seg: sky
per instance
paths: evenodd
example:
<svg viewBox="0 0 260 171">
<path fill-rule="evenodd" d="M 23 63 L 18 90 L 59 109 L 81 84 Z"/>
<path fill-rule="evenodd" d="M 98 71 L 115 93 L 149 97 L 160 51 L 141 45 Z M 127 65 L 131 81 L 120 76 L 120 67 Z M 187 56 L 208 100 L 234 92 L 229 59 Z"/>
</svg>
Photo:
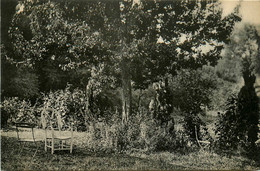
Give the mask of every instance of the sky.
<svg viewBox="0 0 260 171">
<path fill-rule="evenodd" d="M 241 18 L 242 16 L 242 22 L 239 24 L 249 23 L 256 26 L 256 28 L 260 36 L 260 0 L 220 0 L 223 10 L 223 17 L 227 16 L 228 15 L 233 12 L 234 8 L 241 3 L 240 12 Z M 160 43 L 164 42 L 162 38 L 163 37 L 160 37 L 157 42 Z M 139 3 L 139 0 L 134 0 L 134 3 Z"/>
<path fill-rule="evenodd" d="M 225 16 L 231 13 L 233 10 L 239 3 L 241 1 L 241 8 L 240 10 L 243 20 L 242 22 L 245 22 L 256 25 L 260 25 L 260 0 L 224 0 L 220 0 L 222 4 L 223 10 L 223 16 Z M 140 0 L 134 0 L 133 3 L 134 5 L 135 3 L 139 4 Z"/>
<path fill-rule="evenodd" d="M 260 35 L 260 0 L 241 0 L 241 4 L 240 13 L 242 17 L 242 23 L 249 23 L 255 25 Z M 235 7 L 239 4 L 240 0 L 221 0 L 223 11 L 223 16 L 225 16 L 231 13 Z"/>
</svg>

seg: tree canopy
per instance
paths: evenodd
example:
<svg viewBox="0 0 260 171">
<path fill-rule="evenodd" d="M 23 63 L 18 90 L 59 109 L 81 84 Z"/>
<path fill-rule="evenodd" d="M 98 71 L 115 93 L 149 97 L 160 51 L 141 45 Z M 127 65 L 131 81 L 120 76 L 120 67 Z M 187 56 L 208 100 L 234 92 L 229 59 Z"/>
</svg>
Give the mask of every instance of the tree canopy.
<svg viewBox="0 0 260 171">
<path fill-rule="evenodd" d="M 105 86 L 109 83 L 113 87 L 122 87 L 122 111 L 128 116 L 131 111 L 131 87 L 144 89 L 154 82 L 161 80 L 165 81 L 166 75 L 175 75 L 179 69 L 196 69 L 209 64 L 213 66 L 217 64 L 223 45 L 229 41 L 229 37 L 235 23 L 240 20 L 236 12 L 222 18 L 222 10 L 218 1 L 140 1 L 136 4 L 133 0 L 117 1 L 71 1 L 67 0 L 59 1 L 44 1 L 25 0 L 18 3 L 16 12 L 13 17 L 9 31 L 11 42 L 10 50 L 14 53 L 5 55 L 7 61 L 28 66 L 36 69 L 40 78 L 47 77 L 51 72 L 53 81 L 58 78 L 52 74 L 62 75 L 62 70 L 73 70 L 84 66 L 88 77 L 88 84 L 87 89 L 98 93 Z M 64 76 L 58 79 L 63 80 L 66 76 L 66 71 Z M 46 82 L 43 78 L 42 83 Z"/>
<path fill-rule="evenodd" d="M 174 2 L 170 1 L 141 1 L 140 4 L 132 4 L 132 1 L 124 1 L 120 2 L 116 1 L 109 2 L 103 1 L 96 2 L 88 1 L 84 2 L 72 1 L 43 1 L 39 2 L 33 1 L 22 1 L 18 3 L 17 11 L 12 20 L 12 26 L 9 32 L 12 39 L 12 44 L 16 55 L 12 57 L 21 58 L 22 61 L 32 64 L 48 57 L 59 62 L 65 66 L 75 67 L 78 61 L 83 62 L 98 62 L 108 56 L 111 61 L 112 57 L 124 52 L 126 56 L 138 66 L 138 62 L 147 60 L 146 65 L 155 65 L 153 73 L 163 73 L 163 68 L 174 71 L 179 68 L 190 67 L 196 68 L 209 63 L 213 65 L 216 64 L 221 48 L 223 48 L 223 43 L 228 42 L 234 23 L 240 19 L 237 15 L 231 14 L 222 19 L 221 12 L 218 2 L 209 3 L 205 1 L 195 2 L 178 1 Z M 150 69 L 153 67 L 141 67 Z M 158 39 L 163 41 L 159 44 Z"/>
</svg>

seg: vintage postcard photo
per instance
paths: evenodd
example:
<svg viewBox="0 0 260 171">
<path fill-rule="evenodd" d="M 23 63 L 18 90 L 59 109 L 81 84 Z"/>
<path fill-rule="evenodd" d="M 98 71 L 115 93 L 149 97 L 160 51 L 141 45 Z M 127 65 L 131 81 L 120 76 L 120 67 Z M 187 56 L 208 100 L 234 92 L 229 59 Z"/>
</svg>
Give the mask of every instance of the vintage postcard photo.
<svg viewBox="0 0 260 171">
<path fill-rule="evenodd" d="M 1 103 L 1 170 L 148 170 L 260 170 L 260 15 L 260 0 L 1 0 Z"/>
</svg>

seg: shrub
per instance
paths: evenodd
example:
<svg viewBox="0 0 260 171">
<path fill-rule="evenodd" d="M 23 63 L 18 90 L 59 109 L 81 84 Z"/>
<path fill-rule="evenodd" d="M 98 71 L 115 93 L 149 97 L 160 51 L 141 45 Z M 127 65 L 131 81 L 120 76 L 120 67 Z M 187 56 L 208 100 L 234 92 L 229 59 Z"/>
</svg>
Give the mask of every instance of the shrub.
<svg viewBox="0 0 260 171">
<path fill-rule="evenodd" d="M 92 117 L 90 112 L 88 112 L 87 107 L 87 99 L 85 94 L 82 90 L 78 89 L 74 89 L 73 92 L 70 88 L 70 84 L 63 90 L 51 91 L 47 94 L 43 94 L 43 102 L 42 107 L 46 109 L 50 108 L 54 109 L 60 112 L 62 125 L 69 126 L 68 123 L 69 125 L 72 119 L 75 125 L 75 126 L 81 130 L 86 130 L 86 126 L 88 122 Z M 50 120 L 50 118 L 52 113 L 48 112 L 48 116 Z"/>
<path fill-rule="evenodd" d="M 96 151 L 108 151 L 106 150 L 122 152 L 127 151 L 144 150 L 148 152 L 157 151 L 170 151 L 178 149 L 184 149 L 189 141 L 188 136 L 183 132 L 179 131 L 177 135 L 169 129 L 173 125 L 169 124 L 165 127 L 160 126 L 159 124 L 146 113 L 141 114 L 137 114 L 129 118 L 128 124 L 122 124 L 121 120 L 114 111 L 111 117 L 117 119 L 111 119 L 110 123 L 105 120 L 93 120 L 89 126 L 88 136 L 88 147 Z"/>
<path fill-rule="evenodd" d="M 32 106 L 30 101 L 26 100 L 21 100 L 17 97 L 10 97 L 10 98 L 3 99 L 5 100 L 1 103 L 1 122 L 2 126 L 6 126 L 8 124 L 15 122 L 22 122 L 37 123 L 38 121 L 37 117 L 35 115 L 36 108 L 36 104 L 33 106 Z"/>
<path fill-rule="evenodd" d="M 222 113 L 219 113 L 219 117 L 218 122 L 216 126 L 216 133 L 218 137 L 216 144 L 217 148 L 223 151 L 230 152 L 242 147 L 242 149 L 248 151 L 252 150 L 255 146 L 255 141 L 257 141 L 257 135 L 258 127 L 257 129 L 258 118 L 258 114 L 257 112 L 258 108 L 257 103 L 257 99 L 252 96 L 243 95 L 243 93 L 249 94 L 247 90 L 246 93 L 242 88 L 239 95 L 240 96 L 233 95 L 228 99 L 226 107 L 226 111 Z M 255 117 L 255 120 L 251 119 Z"/>
<path fill-rule="evenodd" d="M 154 119 L 148 119 L 143 121 L 142 121 L 140 125 L 140 133 L 139 142 L 144 146 L 140 146 L 143 148 L 147 150 L 148 151 L 173 151 L 178 150 L 185 151 L 187 148 L 187 146 L 190 141 L 190 139 L 186 132 L 179 130 L 174 132 L 172 128 L 173 124 L 168 123 L 167 125 L 163 126 L 159 125 Z"/>
<path fill-rule="evenodd" d="M 239 113 L 237 109 L 237 105 L 238 101 L 237 97 L 234 95 L 233 95 L 227 100 L 226 111 L 223 113 L 219 113 L 219 117 L 218 122 L 216 125 L 216 134 L 218 139 L 216 146 L 223 150 L 228 150 L 226 149 L 232 150 L 236 149 L 240 141 L 239 142 L 239 137 L 241 137 L 242 136 L 240 128 L 239 121 L 240 118 Z"/>
<path fill-rule="evenodd" d="M 209 68 L 204 68 L 196 70 L 183 70 L 179 72 L 176 76 L 172 78 L 171 83 L 170 82 L 172 94 L 174 94 L 173 99 L 173 105 L 181 110 L 184 114 L 184 128 L 186 132 L 194 142 L 196 138 L 195 133 L 195 125 L 197 128 L 197 134 L 201 139 L 200 127 L 204 125 L 204 124 L 199 115 L 205 115 L 205 112 L 203 108 L 210 106 L 211 98 L 214 87 L 215 88 L 213 71 Z"/>
</svg>

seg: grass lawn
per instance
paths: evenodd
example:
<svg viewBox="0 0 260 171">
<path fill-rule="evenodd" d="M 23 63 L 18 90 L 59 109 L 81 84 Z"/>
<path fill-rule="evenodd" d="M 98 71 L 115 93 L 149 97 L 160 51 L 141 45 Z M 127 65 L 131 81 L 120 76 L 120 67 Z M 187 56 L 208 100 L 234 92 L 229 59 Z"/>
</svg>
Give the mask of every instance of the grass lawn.
<svg viewBox="0 0 260 171">
<path fill-rule="evenodd" d="M 81 170 L 189 170 L 194 169 L 198 170 L 205 169 L 237 169 L 255 170 L 259 169 L 256 162 L 242 157 L 233 157 L 229 158 L 220 156 L 214 153 L 203 151 L 182 155 L 178 153 L 174 153 L 164 152 L 147 154 L 139 152 L 124 154 L 117 154 L 115 153 L 109 154 L 102 152 L 93 152 L 80 145 L 79 139 L 75 145 L 75 149 L 71 155 L 69 152 L 57 152 L 53 155 L 50 154 L 50 150 L 47 154 L 44 150 L 44 146 L 43 142 L 40 149 L 34 158 L 32 158 L 34 151 L 33 147 L 28 150 L 24 150 L 19 156 L 20 146 L 15 136 L 14 132 L 10 131 L 9 134 L 1 132 L 1 169 L 4 170 L 76 170 L 74 169 Z M 80 132 L 78 134 L 82 136 Z"/>
<path fill-rule="evenodd" d="M 19 144 L 15 138 L 11 137 L 6 137 L 2 136 L 1 153 L 1 169 L 4 170 L 69 170 L 73 170 L 77 169 L 84 170 L 110 170 L 114 169 L 119 170 L 127 170 L 131 169 L 135 170 L 160 169 L 184 169 L 184 167 L 178 166 L 171 164 L 159 161 L 137 157 L 121 154 L 107 154 L 97 153 L 91 152 L 87 150 L 76 148 L 71 155 L 69 152 L 58 152 L 53 155 L 50 154 L 50 152 L 46 153 L 43 148 L 38 152 L 34 158 L 32 158 L 34 152 L 33 150 L 27 151 L 22 152 L 20 156 L 18 155 L 19 151 Z"/>
</svg>

